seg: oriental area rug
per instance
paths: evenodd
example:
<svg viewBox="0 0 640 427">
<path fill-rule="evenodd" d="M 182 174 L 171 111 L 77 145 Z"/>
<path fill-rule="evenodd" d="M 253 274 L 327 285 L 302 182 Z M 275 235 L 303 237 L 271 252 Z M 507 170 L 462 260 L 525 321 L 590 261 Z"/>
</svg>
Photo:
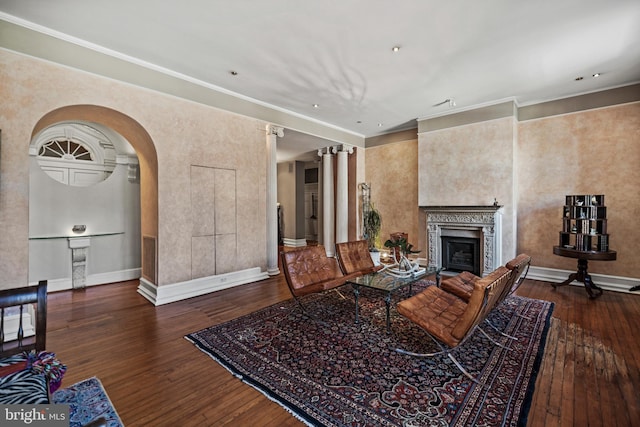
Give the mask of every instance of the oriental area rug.
<svg viewBox="0 0 640 427">
<path fill-rule="evenodd" d="M 69 405 L 69 427 L 82 427 L 101 418 L 107 427 L 122 427 L 123 425 L 100 380 L 95 376 L 72 385 L 70 387 L 57 390 L 52 396 L 53 403 Z"/>
<path fill-rule="evenodd" d="M 553 306 L 550 302 L 512 296 L 492 312 L 490 319 L 493 325 L 518 340 L 512 340 L 500 335 L 488 326 L 482 328 L 505 348 L 495 345 L 478 331 L 454 354 L 467 370 L 486 386 L 480 386 L 461 373 L 447 356 L 420 358 L 397 353 L 396 348 L 422 353 L 437 351 L 437 347 L 425 332 L 398 314 L 393 308 L 399 299 L 409 297 L 408 288 L 394 295 L 391 306 L 391 330 L 387 331 L 384 295 L 372 289 L 360 289 L 360 323 L 355 325 L 355 305 L 351 288 L 345 285 L 340 290 L 306 296 L 301 301 L 307 313 L 322 321 L 311 320 L 291 299 L 236 319 L 190 334 L 185 337 L 240 379 L 278 403 L 308 426 L 525 426 L 537 374 L 541 361 Z M 413 294 L 433 284 L 427 280 L 413 284 Z"/>
</svg>

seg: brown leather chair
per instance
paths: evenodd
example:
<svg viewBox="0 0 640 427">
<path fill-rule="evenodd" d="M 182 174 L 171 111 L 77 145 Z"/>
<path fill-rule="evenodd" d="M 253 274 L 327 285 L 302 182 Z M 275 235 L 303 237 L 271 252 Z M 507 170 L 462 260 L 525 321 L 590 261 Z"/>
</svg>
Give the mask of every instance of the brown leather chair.
<svg viewBox="0 0 640 427">
<path fill-rule="evenodd" d="M 327 256 L 323 245 L 309 246 L 283 251 L 281 253 L 282 265 L 287 284 L 297 304 L 306 315 L 321 323 L 326 324 L 306 311 L 304 305 L 300 302 L 299 298 L 308 294 L 317 293 L 332 289 L 335 289 L 345 284 L 347 280 L 350 276 L 345 276 L 342 272 L 336 258 Z"/>
<path fill-rule="evenodd" d="M 429 357 L 445 353 L 465 375 L 475 382 L 479 383 L 457 360 L 451 352 L 460 347 L 475 331 L 480 323 L 484 321 L 495 306 L 504 289 L 510 282 L 512 271 L 504 267 L 500 267 L 487 276 L 474 282 L 469 301 L 465 301 L 455 295 L 435 286 L 430 286 L 423 291 L 397 304 L 397 311 L 427 332 L 440 349 L 440 351 L 429 353 L 416 353 L 401 349 L 395 349 L 401 353 L 419 357 Z"/>
<path fill-rule="evenodd" d="M 454 276 L 442 280 L 440 286 L 442 289 L 455 295 L 466 301 L 468 301 L 473 290 L 473 285 L 480 277 L 466 271 Z M 522 283 L 526 277 L 530 264 L 532 258 L 528 255 L 523 253 L 508 262 L 505 266 L 515 272 L 512 277 L 512 281 L 506 289 L 504 295 L 500 295 L 500 303 L 510 295 L 513 294 Z"/>
<path fill-rule="evenodd" d="M 502 300 L 511 295 L 519 288 L 526 278 L 530 267 L 531 261 L 531 257 L 528 255 L 523 253 L 518 255 L 518 256 L 507 263 L 506 267 L 514 271 L 514 274 L 511 281 L 511 285 L 508 291 Z"/>
<path fill-rule="evenodd" d="M 344 242 L 336 244 L 336 255 L 342 272 L 346 275 L 362 275 L 378 271 L 382 269 L 382 265 L 376 266 L 373 261 L 369 252 L 368 244 L 367 240 L 358 240 L 356 241 Z"/>
<path fill-rule="evenodd" d="M 504 288 L 497 301 L 496 306 L 502 303 L 509 295 L 513 294 L 526 278 L 532 257 L 526 254 L 519 254 L 518 256 L 507 263 L 505 267 L 512 271 L 512 275 L 510 281 Z M 446 291 L 452 293 L 468 302 L 474 283 L 481 278 L 468 272 L 463 272 L 455 276 L 442 281 L 441 288 Z M 501 335 L 513 340 L 517 340 L 517 338 L 504 332 L 487 319 L 486 322 L 491 328 Z M 491 340 L 493 341 L 493 338 L 486 336 Z"/>
<path fill-rule="evenodd" d="M 457 296 L 465 301 L 469 301 L 472 292 L 474 288 L 474 283 L 481 278 L 467 271 L 464 271 L 456 275 L 441 280 L 440 288 L 445 291 Z"/>
</svg>

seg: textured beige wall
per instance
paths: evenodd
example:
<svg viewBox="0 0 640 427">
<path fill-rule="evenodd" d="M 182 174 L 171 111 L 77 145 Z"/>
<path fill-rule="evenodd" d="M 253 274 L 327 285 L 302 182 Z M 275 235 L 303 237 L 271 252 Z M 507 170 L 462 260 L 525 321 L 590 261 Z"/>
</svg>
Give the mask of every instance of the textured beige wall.
<svg viewBox="0 0 640 427">
<path fill-rule="evenodd" d="M 365 158 L 366 175 L 364 180 L 371 185 L 371 200 L 382 216 L 381 244 L 389 238 L 390 233 L 397 232 L 405 232 L 409 234 L 409 242 L 413 244 L 416 249 L 422 250 L 421 257 L 425 255 L 426 234 L 425 229 L 420 227 L 420 214 L 418 206 L 418 138 L 409 140 L 391 143 L 366 149 Z"/>
<path fill-rule="evenodd" d="M 425 250 L 426 227 L 423 215 L 408 208 L 411 197 L 416 197 L 413 206 L 428 205 L 461 205 L 492 204 L 494 196 L 505 208 L 504 227 L 505 251 L 531 253 L 534 266 L 574 271 L 577 261 L 553 255 L 552 249 L 557 243 L 562 224 L 562 208 L 566 194 L 605 194 L 611 249 L 618 252 L 618 260 L 611 262 L 589 262 L 589 272 L 634 278 L 640 277 L 640 265 L 637 261 L 640 244 L 640 229 L 636 225 L 640 212 L 638 197 L 640 185 L 640 102 L 520 122 L 508 118 L 422 133 L 418 143 L 414 140 L 366 148 L 366 181 L 372 183 L 372 199 L 383 215 L 383 235 L 387 237 L 390 231 L 410 231 L 410 240 Z M 420 177 L 419 185 L 415 181 L 416 176 Z M 516 240 L 509 249 L 511 239 Z M 509 224 L 510 217 L 516 222 Z"/>
<path fill-rule="evenodd" d="M 28 147 L 32 132 L 38 121 L 49 112 L 67 105 L 99 105 L 119 111 L 140 123 L 152 138 L 158 157 L 158 285 L 190 280 L 192 276 L 191 238 L 193 226 L 190 196 L 191 165 L 236 170 L 237 199 L 238 248 L 252 250 L 238 250 L 236 264 L 237 270 L 258 266 L 266 270 L 266 163 L 265 124 L 259 121 L 74 70 L 9 52 L 0 50 L 0 128 L 2 132 L 2 148 L 0 170 L 0 288 L 26 284 L 28 275 Z"/>
<path fill-rule="evenodd" d="M 612 262 L 596 261 L 589 262 L 589 272 L 628 277 L 640 277 L 639 251 L 640 247 L 640 229 L 637 224 L 640 215 L 640 102 L 523 122 L 518 126 L 518 192 L 519 196 L 518 237 L 518 249 L 532 255 L 533 265 L 570 270 L 576 270 L 576 260 L 553 255 L 552 247 L 558 244 L 558 234 L 562 227 L 562 208 L 567 194 L 604 194 L 610 235 L 610 249 L 617 251 L 617 260 Z"/>
<path fill-rule="evenodd" d="M 515 236 L 514 227 L 515 221 L 514 184 L 514 152 L 516 133 L 515 118 L 510 117 L 429 132 L 419 133 L 419 205 L 424 206 L 447 205 L 492 205 L 495 198 L 502 207 L 502 252 L 503 260 L 511 259 L 515 254 Z"/>
</svg>

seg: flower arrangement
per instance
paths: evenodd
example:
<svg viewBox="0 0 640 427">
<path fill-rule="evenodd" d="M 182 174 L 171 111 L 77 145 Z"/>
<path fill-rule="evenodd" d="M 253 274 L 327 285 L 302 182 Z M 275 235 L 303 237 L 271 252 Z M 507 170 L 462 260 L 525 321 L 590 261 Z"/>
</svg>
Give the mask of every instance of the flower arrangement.
<svg viewBox="0 0 640 427">
<path fill-rule="evenodd" d="M 421 252 L 421 250 L 414 250 L 413 245 L 409 243 L 405 237 L 397 237 L 399 238 L 388 239 L 383 245 L 393 250 L 397 265 L 397 270 L 400 272 L 410 272 L 417 271 L 418 265 L 412 262 L 408 259 L 408 255 Z"/>
</svg>

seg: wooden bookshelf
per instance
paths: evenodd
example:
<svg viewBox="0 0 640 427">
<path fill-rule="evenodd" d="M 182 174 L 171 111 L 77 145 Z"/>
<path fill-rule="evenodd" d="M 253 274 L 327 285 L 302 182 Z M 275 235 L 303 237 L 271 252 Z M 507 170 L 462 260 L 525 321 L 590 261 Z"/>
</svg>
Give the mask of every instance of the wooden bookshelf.
<svg viewBox="0 0 640 427">
<path fill-rule="evenodd" d="M 554 246 L 553 251 L 556 255 L 578 259 L 578 268 L 576 273 L 572 273 L 567 280 L 559 284 L 553 284 L 554 287 L 566 285 L 576 280 L 583 283 L 590 297 L 595 298 L 602 294 L 602 290 L 592 281 L 587 269 L 589 260 L 611 261 L 616 259 L 617 253 L 609 249 L 609 235 L 607 231 L 607 212 L 604 195 L 566 195 L 563 210 L 562 229 L 559 233 L 559 246 Z"/>
</svg>

